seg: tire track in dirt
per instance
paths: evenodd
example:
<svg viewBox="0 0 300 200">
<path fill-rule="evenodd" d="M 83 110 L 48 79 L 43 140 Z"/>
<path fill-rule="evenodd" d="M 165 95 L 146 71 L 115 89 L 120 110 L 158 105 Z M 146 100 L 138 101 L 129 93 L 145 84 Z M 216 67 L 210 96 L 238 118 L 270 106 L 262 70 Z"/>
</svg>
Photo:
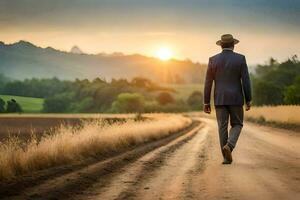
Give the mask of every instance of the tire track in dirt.
<svg viewBox="0 0 300 200">
<path fill-rule="evenodd" d="M 145 200 L 160 199 L 186 199 L 190 194 L 189 189 L 189 185 L 192 178 L 195 173 L 200 173 L 205 168 L 207 139 L 208 135 L 206 129 L 202 129 L 193 139 L 189 141 L 184 145 L 177 149 L 169 155 L 161 165 L 153 170 L 147 170 L 145 173 L 149 174 L 139 181 L 137 186 L 133 187 L 130 191 L 132 195 L 128 195 L 129 191 L 126 191 L 127 195 L 120 195 L 117 199 L 130 199 L 129 197 L 135 197 L 131 199 L 140 199 L 141 197 Z"/>
<path fill-rule="evenodd" d="M 78 196 L 74 199 L 132 199 L 138 196 L 137 191 L 140 188 L 148 190 L 149 188 L 143 186 L 142 184 L 147 180 L 153 178 L 153 174 L 158 171 L 162 168 L 167 164 L 169 159 L 173 157 L 172 155 L 177 154 L 178 150 L 185 148 L 185 151 L 190 150 L 186 145 L 191 145 L 194 153 L 198 153 L 201 148 L 197 148 L 202 144 L 206 137 L 205 131 L 199 128 L 187 134 L 186 134 L 185 138 L 178 138 L 168 144 L 146 154 L 142 157 L 136 161 L 123 168 L 120 173 L 114 176 L 113 179 L 104 186 L 98 183 L 89 188 L 86 192 Z M 192 164 L 198 160 L 194 157 L 190 157 L 190 161 L 186 162 L 189 164 Z M 201 160 L 203 157 L 203 151 L 201 151 Z M 200 145 L 195 145 L 197 141 Z M 195 165 L 198 169 L 200 165 Z M 176 160 L 172 162 L 177 162 Z M 160 185 L 156 185 L 159 187 Z M 142 197 L 143 199 L 146 197 Z"/>
<path fill-rule="evenodd" d="M 4 199 L 65 199 L 72 198 L 76 195 L 80 194 L 88 188 L 92 186 L 96 182 L 100 185 L 105 186 L 113 176 L 114 173 L 118 173 L 125 166 L 141 157 L 154 149 L 158 148 L 167 144 L 177 139 L 181 141 L 170 147 L 166 151 L 171 151 L 181 145 L 186 141 L 192 138 L 194 135 L 188 134 L 191 132 L 195 132 L 195 129 L 199 129 L 199 122 L 193 122 L 192 126 L 184 130 L 163 139 L 149 143 L 143 145 L 123 154 L 101 162 L 90 165 L 76 171 L 74 171 L 52 179 L 51 178 L 42 184 L 35 186 L 31 187 L 27 187 L 26 189 L 15 195 L 5 196 L 8 198 L 2 198 Z M 6 194 L 1 194 L 0 199 L 1 196 Z"/>
<path fill-rule="evenodd" d="M 233 153 L 234 161 L 231 165 L 221 165 L 222 159 L 219 145 L 216 120 L 201 118 L 203 122 L 204 128 L 196 135 L 182 145 L 171 151 L 163 155 L 153 156 L 155 162 L 148 162 L 152 159 L 138 160 L 123 169 L 124 176 L 121 175 L 115 176 L 105 190 L 99 190 L 95 187 L 88 193 L 83 194 L 82 199 L 159 199 L 208 199 L 212 200 L 227 199 L 257 199 L 261 200 L 278 199 L 299 199 L 300 195 L 299 182 L 300 173 L 299 168 L 300 155 L 298 150 L 300 135 L 286 134 L 284 130 L 267 127 L 263 128 L 252 124 L 245 124 L 238 146 Z M 145 167 L 137 161 L 144 161 Z M 206 136 L 201 131 L 206 131 Z M 135 166 L 139 171 L 134 170 Z"/>
</svg>

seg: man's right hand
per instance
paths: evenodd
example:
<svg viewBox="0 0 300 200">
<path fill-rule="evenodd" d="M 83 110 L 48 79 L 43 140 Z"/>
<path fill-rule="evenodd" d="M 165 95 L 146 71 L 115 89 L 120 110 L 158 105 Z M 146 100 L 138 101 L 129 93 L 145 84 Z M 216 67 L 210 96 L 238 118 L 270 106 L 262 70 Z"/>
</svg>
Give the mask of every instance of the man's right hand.
<svg viewBox="0 0 300 200">
<path fill-rule="evenodd" d="M 211 112 L 211 106 L 209 104 L 205 104 L 207 105 L 204 105 L 204 112 L 208 114 L 212 113 Z"/>
</svg>

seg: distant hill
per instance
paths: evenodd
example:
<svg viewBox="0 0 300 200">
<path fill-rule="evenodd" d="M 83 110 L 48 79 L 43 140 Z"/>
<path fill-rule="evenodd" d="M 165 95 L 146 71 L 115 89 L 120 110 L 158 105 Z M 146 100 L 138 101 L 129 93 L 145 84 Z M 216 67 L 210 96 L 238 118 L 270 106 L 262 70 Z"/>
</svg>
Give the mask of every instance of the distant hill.
<svg viewBox="0 0 300 200">
<path fill-rule="evenodd" d="M 75 45 L 75 46 L 72 47 L 70 51 L 71 53 L 76 54 L 84 54 L 84 53 L 79 47 Z"/>
<path fill-rule="evenodd" d="M 6 76 L 15 79 L 22 79 L 35 77 L 38 78 L 49 78 L 56 77 L 62 79 L 73 79 L 77 78 L 82 79 L 86 78 L 91 79 L 98 77 L 109 80 L 113 78 L 132 78 L 138 76 L 146 77 L 155 81 L 160 81 L 167 80 L 168 83 L 176 82 L 199 83 L 203 82 L 205 70 L 205 65 L 188 61 L 171 60 L 167 62 L 160 61 L 159 59 L 138 55 L 125 55 L 121 53 L 109 54 L 100 54 L 94 55 L 84 54 L 78 47 L 74 49 L 77 53 L 71 52 L 65 52 L 57 50 L 51 47 L 43 48 L 37 46 L 27 41 L 21 41 L 11 44 L 5 44 L 0 41 L 0 72 Z"/>
</svg>

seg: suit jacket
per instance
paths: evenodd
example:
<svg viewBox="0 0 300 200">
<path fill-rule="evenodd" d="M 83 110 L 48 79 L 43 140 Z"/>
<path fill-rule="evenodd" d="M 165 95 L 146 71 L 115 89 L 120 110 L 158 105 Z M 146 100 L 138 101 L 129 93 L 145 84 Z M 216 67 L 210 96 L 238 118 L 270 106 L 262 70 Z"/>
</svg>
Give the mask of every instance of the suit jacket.
<svg viewBox="0 0 300 200">
<path fill-rule="evenodd" d="M 205 83 L 204 90 L 204 104 L 210 104 L 211 89 L 214 81 L 214 101 L 215 105 L 244 105 L 244 100 L 249 103 L 251 100 L 251 87 L 248 69 L 246 62 L 245 56 L 234 52 L 228 49 L 229 50 L 224 50 L 220 53 L 210 58 L 207 70 Z"/>
</svg>

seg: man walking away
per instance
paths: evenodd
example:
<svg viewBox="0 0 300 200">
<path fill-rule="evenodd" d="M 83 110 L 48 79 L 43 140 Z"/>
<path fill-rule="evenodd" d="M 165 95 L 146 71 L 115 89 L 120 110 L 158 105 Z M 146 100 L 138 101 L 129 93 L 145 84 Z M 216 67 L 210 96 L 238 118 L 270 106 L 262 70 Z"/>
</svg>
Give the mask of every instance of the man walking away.
<svg viewBox="0 0 300 200">
<path fill-rule="evenodd" d="M 232 34 L 226 34 L 221 36 L 221 40 L 217 41 L 216 44 L 222 47 L 222 52 L 210 58 L 207 70 L 204 91 L 204 112 L 209 114 L 211 113 L 210 98 L 212 85 L 214 81 L 214 101 L 218 126 L 220 144 L 224 160 L 222 164 L 232 164 L 232 152 L 236 145 L 243 126 L 243 120 L 244 114 L 243 110 L 244 100 L 246 103 L 246 111 L 250 110 L 251 102 L 251 85 L 247 66 L 245 56 L 237 53 L 233 52 L 234 46 L 240 41 L 233 38 Z M 228 124 L 230 120 L 231 128 L 228 135 Z"/>
</svg>

